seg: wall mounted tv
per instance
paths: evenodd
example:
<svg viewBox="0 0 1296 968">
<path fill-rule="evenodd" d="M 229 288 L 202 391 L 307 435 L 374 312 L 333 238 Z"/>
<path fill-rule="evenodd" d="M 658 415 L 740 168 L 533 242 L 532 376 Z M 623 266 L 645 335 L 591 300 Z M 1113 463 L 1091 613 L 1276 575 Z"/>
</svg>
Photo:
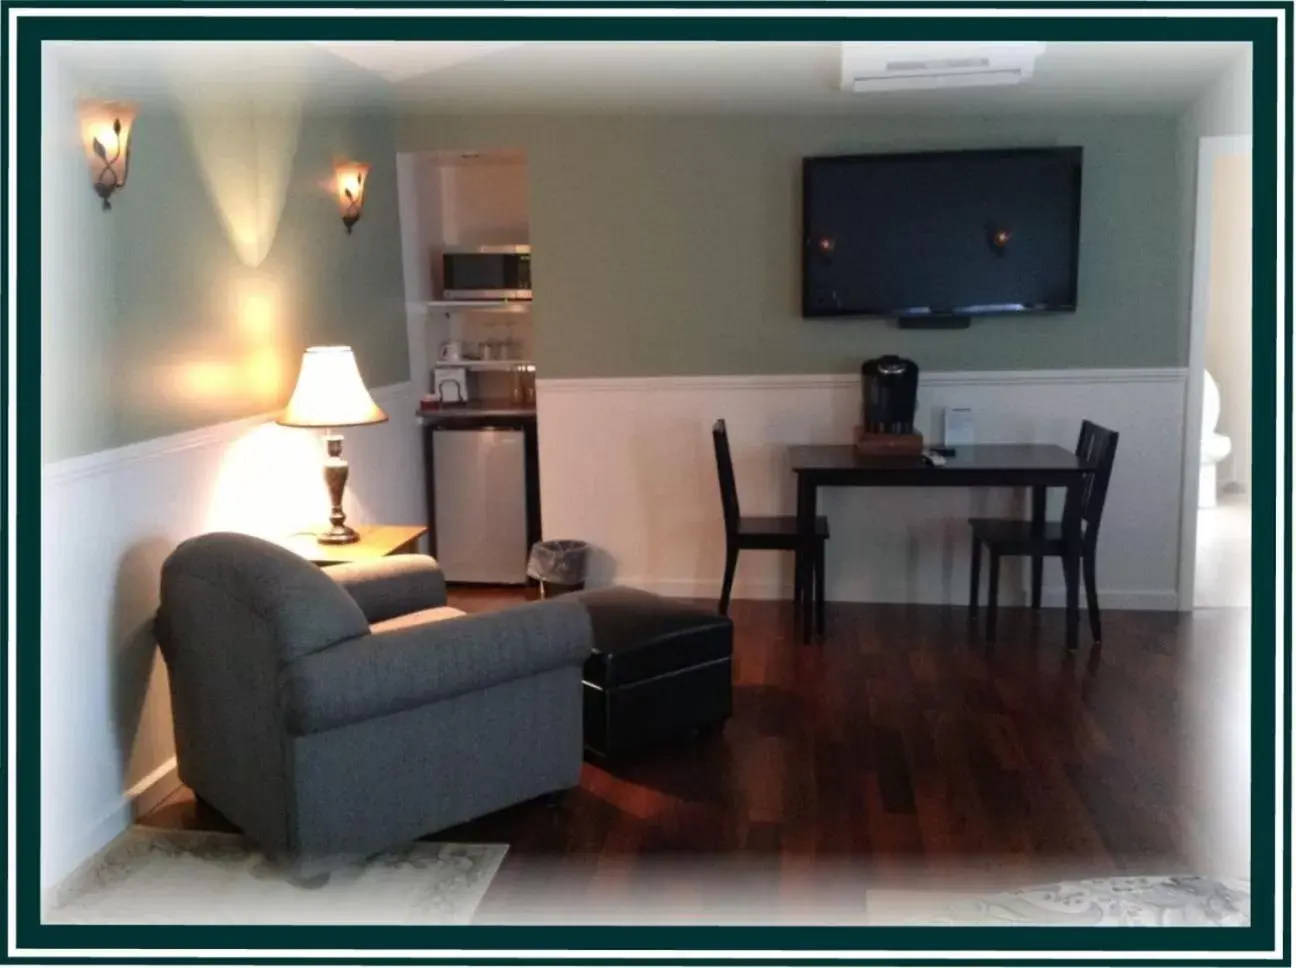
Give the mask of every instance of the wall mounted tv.
<svg viewBox="0 0 1296 968">
<path fill-rule="evenodd" d="M 815 157 L 803 161 L 803 316 L 808 317 L 896 317 L 902 326 L 963 327 L 975 316 L 1076 310 L 1077 290 L 1082 148 L 1069 147 Z"/>
</svg>

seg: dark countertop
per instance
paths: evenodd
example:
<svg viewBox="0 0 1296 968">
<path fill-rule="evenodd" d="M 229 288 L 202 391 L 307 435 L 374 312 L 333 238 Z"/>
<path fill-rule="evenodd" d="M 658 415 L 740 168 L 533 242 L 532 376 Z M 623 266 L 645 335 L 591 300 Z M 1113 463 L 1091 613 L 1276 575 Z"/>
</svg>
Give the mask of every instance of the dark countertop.
<svg viewBox="0 0 1296 968">
<path fill-rule="evenodd" d="M 431 408 L 419 408 L 418 414 L 423 423 L 435 423 L 439 421 L 472 418 L 508 417 L 514 419 L 535 418 L 535 404 L 516 404 L 506 400 L 483 400 L 459 404 L 454 404 Z"/>
</svg>

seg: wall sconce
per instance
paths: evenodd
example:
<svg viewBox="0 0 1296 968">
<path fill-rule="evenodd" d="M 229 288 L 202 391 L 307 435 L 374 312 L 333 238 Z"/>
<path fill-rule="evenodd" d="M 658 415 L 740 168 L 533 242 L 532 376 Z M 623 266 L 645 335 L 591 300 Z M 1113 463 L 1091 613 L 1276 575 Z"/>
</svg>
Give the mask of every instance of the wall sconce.
<svg viewBox="0 0 1296 968">
<path fill-rule="evenodd" d="M 136 106 L 126 102 L 83 100 L 77 104 L 83 143 L 89 163 L 93 189 L 102 200 L 104 210 L 110 210 L 110 197 L 127 183 L 130 135 L 137 112 Z"/>
<path fill-rule="evenodd" d="M 361 215 L 369 165 L 358 162 L 337 162 L 335 166 L 336 192 L 343 222 L 349 235 L 352 231 L 352 227 Z"/>
</svg>

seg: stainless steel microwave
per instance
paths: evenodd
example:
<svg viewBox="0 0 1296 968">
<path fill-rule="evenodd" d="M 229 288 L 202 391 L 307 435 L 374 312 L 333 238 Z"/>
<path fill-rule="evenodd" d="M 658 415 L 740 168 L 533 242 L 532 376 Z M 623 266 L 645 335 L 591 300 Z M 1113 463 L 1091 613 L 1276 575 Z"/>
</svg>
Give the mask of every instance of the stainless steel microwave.
<svg viewBox="0 0 1296 968">
<path fill-rule="evenodd" d="M 443 298 L 453 300 L 528 300 L 532 298 L 530 263 L 531 250 L 529 245 L 498 245 L 446 249 L 442 257 Z"/>
</svg>

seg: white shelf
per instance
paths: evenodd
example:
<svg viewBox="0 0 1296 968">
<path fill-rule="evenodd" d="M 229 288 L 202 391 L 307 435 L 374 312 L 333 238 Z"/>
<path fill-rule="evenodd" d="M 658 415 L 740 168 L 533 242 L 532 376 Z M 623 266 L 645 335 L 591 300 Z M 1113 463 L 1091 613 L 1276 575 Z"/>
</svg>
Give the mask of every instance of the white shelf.
<svg viewBox="0 0 1296 968">
<path fill-rule="evenodd" d="M 533 362 L 529 360 L 516 359 L 502 360 L 474 360 L 443 361 L 438 359 L 432 365 L 436 367 L 469 369 L 474 370 L 500 370 L 505 371 L 512 370 L 522 367 L 533 366 Z"/>
<path fill-rule="evenodd" d="M 531 307 L 530 301 L 519 300 L 513 301 L 455 300 L 435 300 L 425 303 L 428 309 L 444 312 L 469 312 L 474 311 L 504 313 L 518 313 L 529 312 Z"/>
</svg>

